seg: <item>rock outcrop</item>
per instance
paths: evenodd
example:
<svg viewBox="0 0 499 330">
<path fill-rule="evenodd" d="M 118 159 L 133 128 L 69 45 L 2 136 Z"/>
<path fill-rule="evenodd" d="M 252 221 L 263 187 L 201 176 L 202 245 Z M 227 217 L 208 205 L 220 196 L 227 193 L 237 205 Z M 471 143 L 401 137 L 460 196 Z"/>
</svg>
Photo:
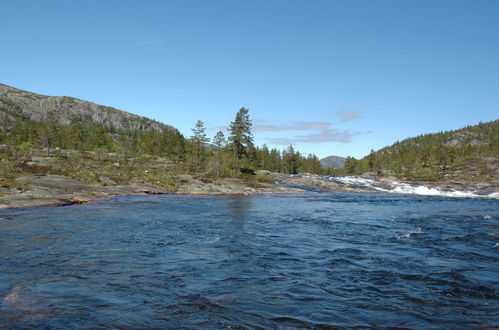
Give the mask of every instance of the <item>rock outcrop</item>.
<svg viewBox="0 0 499 330">
<path fill-rule="evenodd" d="M 47 175 L 45 176 L 33 176 L 16 178 L 16 182 L 24 188 L 10 188 L 0 187 L 0 209 L 39 206 L 60 206 L 89 203 L 95 200 L 108 199 L 123 195 L 165 194 L 172 193 L 156 187 L 133 183 L 126 185 L 119 185 L 106 178 L 102 177 L 100 182 L 106 186 L 90 185 L 69 177 L 57 175 Z M 250 195 L 266 193 L 296 193 L 304 190 L 288 187 L 282 187 L 272 184 L 261 184 L 257 187 L 250 187 L 240 180 L 228 178 L 215 180 L 214 182 L 208 183 L 195 179 L 190 175 L 180 175 L 182 184 L 176 193 L 180 194 L 201 195 Z"/>
<path fill-rule="evenodd" d="M 143 117 L 124 111 L 71 97 L 63 96 L 48 96 L 29 92 L 14 88 L 6 85 L 0 84 L 0 119 L 4 116 L 14 119 L 28 119 L 38 121 L 42 121 L 47 120 L 49 112 L 53 111 L 56 120 L 63 125 L 68 125 L 76 119 L 87 120 L 93 122 L 102 124 L 109 128 L 118 130 L 125 129 L 155 130 L 160 131 L 165 129 L 176 131 L 172 126 L 166 125 L 157 121 Z"/>
<path fill-rule="evenodd" d="M 7 208 L 11 208 L 37 206 L 61 206 L 73 204 L 81 204 L 88 203 L 94 200 L 107 199 L 122 195 L 162 194 L 167 192 L 159 188 L 137 184 L 100 186 L 89 185 L 77 180 L 68 177 L 56 175 L 49 175 L 45 176 L 39 176 L 21 177 L 15 180 L 24 186 L 24 189 L 6 188 L 0 188 L 0 209 Z"/>
</svg>

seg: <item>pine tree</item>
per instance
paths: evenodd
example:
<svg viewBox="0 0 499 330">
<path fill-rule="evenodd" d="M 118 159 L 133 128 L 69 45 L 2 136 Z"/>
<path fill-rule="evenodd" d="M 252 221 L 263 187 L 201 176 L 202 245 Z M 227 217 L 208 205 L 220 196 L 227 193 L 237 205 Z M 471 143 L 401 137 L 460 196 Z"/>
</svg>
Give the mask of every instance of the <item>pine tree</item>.
<svg viewBox="0 0 499 330">
<path fill-rule="evenodd" d="M 229 128 L 230 135 L 229 137 L 230 145 L 233 151 L 235 156 L 238 161 L 244 157 L 248 157 L 248 152 L 253 146 L 253 137 L 251 131 L 252 122 L 249 118 L 249 109 L 242 107 L 237 113 L 235 119 L 231 124 Z"/>
<path fill-rule="evenodd" d="M 203 122 L 200 120 L 198 120 L 195 125 L 195 128 L 192 128 L 193 136 L 191 136 L 191 140 L 193 144 L 194 149 L 194 153 L 197 165 L 200 166 L 204 153 L 205 149 L 204 144 L 208 143 L 209 139 L 205 133 L 206 129 Z"/>
<path fill-rule="evenodd" d="M 213 138 L 213 144 L 215 145 L 220 149 L 226 146 L 227 142 L 224 135 L 222 131 L 218 131 L 214 137 Z"/>
<path fill-rule="evenodd" d="M 295 152 L 295 151 L 292 145 L 290 145 L 287 149 L 283 151 L 283 157 L 284 167 L 286 172 L 292 174 L 296 174 L 298 173 L 298 169 L 300 165 L 301 156 L 299 152 Z"/>
<path fill-rule="evenodd" d="M 354 174 L 357 168 L 358 164 L 358 160 L 357 160 L 353 157 L 347 157 L 344 164 L 345 173 L 348 175 Z"/>
<path fill-rule="evenodd" d="M 50 150 L 56 139 L 58 131 L 58 124 L 56 120 L 55 112 L 50 110 L 47 114 L 47 117 L 45 121 L 41 123 L 40 132 L 41 143 L 47 147 L 47 155 L 50 155 Z"/>
</svg>

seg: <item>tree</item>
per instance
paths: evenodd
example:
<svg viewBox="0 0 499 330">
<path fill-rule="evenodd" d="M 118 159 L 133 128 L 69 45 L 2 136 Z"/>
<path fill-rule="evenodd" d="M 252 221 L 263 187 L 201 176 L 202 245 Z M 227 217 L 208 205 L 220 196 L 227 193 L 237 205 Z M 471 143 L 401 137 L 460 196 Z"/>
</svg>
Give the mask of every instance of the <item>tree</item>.
<svg viewBox="0 0 499 330">
<path fill-rule="evenodd" d="M 344 168 L 345 172 L 347 175 L 351 175 L 354 174 L 357 168 L 358 164 L 358 160 L 357 160 L 353 157 L 347 157 L 344 164 Z"/>
<path fill-rule="evenodd" d="M 218 131 L 214 137 L 213 138 L 213 144 L 217 146 L 219 150 L 220 149 L 226 146 L 227 142 L 224 135 L 222 131 Z"/>
<path fill-rule="evenodd" d="M 47 116 L 45 121 L 41 123 L 40 132 L 40 136 L 42 144 L 46 145 L 47 149 L 47 155 L 50 155 L 50 150 L 55 141 L 57 137 L 58 130 L 58 124 L 56 119 L 55 112 L 51 110 L 52 111 L 48 111 Z"/>
<path fill-rule="evenodd" d="M 201 163 L 202 157 L 204 153 L 204 144 L 208 143 L 209 139 L 205 133 L 206 129 L 204 126 L 204 123 L 200 120 L 198 120 L 195 125 L 195 128 L 192 129 L 193 135 L 191 136 L 191 140 L 193 144 L 194 148 L 194 153 L 196 160 L 198 167 Z"/>
<path fill-rule="evenodd" d="M 234 121 L 230 125 L 229 129 L 230 135 L 229 137 L 230 145 L 238 161 L 244 157 L 248 157 L 248 151 L 253 145 L 253 137 L 251 131 L 252 122 L 249 118 L 249 109 L 242 107 L 237 113 Z"/>
<path fill-rule="evenodd" d="M 371 172 L 374 170 L 375 165 L 376 155 L 373 149 L 371 149 L 371 151 L 367 158 L 368 159 L 368 163 L 369 169 Z"/>
<path fill-rule="evenodd" d="M 11 118 L 7 113 L 1 112 L 1 108 L 0 111 L 0 144 L 8 134 L 8 133 L 12 126 L 13 122 Z"/>
<path fill-rule="evenodd" d="M 293 146 L 291 145 L 284 151 L 283 156 L 283 161 L 284 161 L 287 172 L 291 174 L 297 174 L 300 163 L 301 156 L 299 152 L 295 152 Z"/>
</svg>

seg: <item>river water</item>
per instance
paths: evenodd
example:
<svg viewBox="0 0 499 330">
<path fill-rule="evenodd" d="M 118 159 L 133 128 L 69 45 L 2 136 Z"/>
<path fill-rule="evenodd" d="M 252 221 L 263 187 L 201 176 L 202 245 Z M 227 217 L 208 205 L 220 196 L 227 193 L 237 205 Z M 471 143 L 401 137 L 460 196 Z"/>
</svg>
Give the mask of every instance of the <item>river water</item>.
<svg viewBox="0 0 499 330">
<path fill-rule="evenodd" d="M 167 195 L 138 197 L 122 197 L 93 204 L 53 208 L 30 208 L 0 211 L 0 328 L 85 329 L 114 328 L 270 328 L 370 327 L 453 328 L 499 327 L 499 201 L 495 199 L 475 199 L 377 194 L 360 194 L 312 191 L 301 194 L 244 196 L 196 196 Z"/>
</svg>

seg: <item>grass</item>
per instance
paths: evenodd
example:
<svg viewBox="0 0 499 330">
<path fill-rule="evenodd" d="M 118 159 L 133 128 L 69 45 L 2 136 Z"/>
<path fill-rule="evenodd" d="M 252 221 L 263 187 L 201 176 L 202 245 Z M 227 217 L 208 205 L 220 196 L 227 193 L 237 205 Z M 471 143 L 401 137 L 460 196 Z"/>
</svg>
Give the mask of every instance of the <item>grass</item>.
<svg viewBox="0 0 499 330">
<path fill-rule="evenodd" d="M 44 150 L 33 148 L 26 149 L 14 146 L 0 152 L 0 186 L 20 188 L 21 186 L 15 179 L 22 176 L 41 176 L 49 174 L 67 176 L 92 185 L 103 185 L 99 177 L 104 177 L 112 180 L 121 185 L 134 183 L 154 186 L 170 192 L 177 192 L 182 184 L 179 175 L 184 174 L 190 174 L 204 182 L 213 182 L 214 178 L 206 176 L 203 172 L 193 167 L 186 166 L 182 163 L 172 163 L 169 159 L 164 159 L 165 167 L 157 167 L 157 156 L 143 155 L 128 155 L 115 153 L 95 152 L 82 152 L 67 150 L 54 150 L 48 158 Z"/>
</svg>

